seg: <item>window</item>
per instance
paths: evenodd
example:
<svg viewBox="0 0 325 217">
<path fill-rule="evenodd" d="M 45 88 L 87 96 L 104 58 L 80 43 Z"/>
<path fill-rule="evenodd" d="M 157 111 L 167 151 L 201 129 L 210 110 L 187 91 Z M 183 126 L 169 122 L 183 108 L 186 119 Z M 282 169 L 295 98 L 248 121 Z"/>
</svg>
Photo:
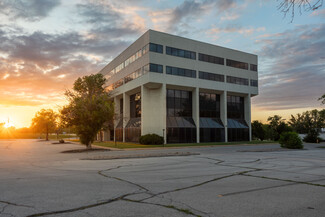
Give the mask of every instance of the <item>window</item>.
<svg viewBox="0 0 325 217">
<path fill-rule="evenodd" d="M 220 118 L 220 95 L 216 94 L 206 93 L 200 93 L 199 98 L 200 116 L 201 117 Z"/>
<path fill-rule="evenodd" d="M 166 54 L 169 55 L 181 57 L 190 59 L 194 59 L 195 61 L 196 57 L 196 53 L 191 51 L 185 50 L 180 49 L 166 46 Z"/>
<path fill-rule="evenodd" d="M 227 76 L 227 83 L 233 83 L 235 84 L 248 86 L 248 79 L 244 78 L 235 77 L 231 76 Z"/>
<path fill-rule="evenodd" d="M 250 86 L 258 87 L 258 80 L 251 79 L 250 82 Z"/>
<path fill-rule="evenodd" d="M 138 94 L 134 94 L 130 96 L 130 118 L 136 118 L 141 117 L 141 93 L 136 93 Z"/>
<path fill-rule="evenodd" d="M 217 74 L 206 72 L 199 71 L 199 77 L 200 79 L 211 80 L 215 81 L 224 82 L 224 75 Z"/>
<path fill-rule="evenodd" d="M 227 98 L 227 117 L 230 119 L 244 119 L 244 97 L 228 95 Z"/>
<path fill-rule="evenodd" d="M 153 52 L 162 53 L 163 53 L 163 46 L 158 44 L 150 43 L 149 44 L 149 50 Z"/>
<path fill-rule="evenodd" d="M 228 58 L 226 62 L 227 66 L 243 69 L 248 70 L 248 63 L 246 63 L 242 62 L 229 59 Z"/>
<path fill-rule="evenodd" d="M 170 74 L 173 75 L 189 77 L 196 78 L 196 71 L 194 70 L 187 69 L 174 67 L 168 66 L 166 66 L 166 74 Z"/>
<path fill-rule="evenodd" d="M 192 92 L 188 91 L 178 90 L 167 89 L 167 116 L 178 117 L 192 117 Z"/>
<path fill-rule="evenodd" d="M 190 91 L 167 89 L 167 142 L 170 143 L 196 142 L 196 127 L 194 122 L 192 118 L 192 92 Z"/>
<path fill-rule="evenodd" d="M 163 66 L 161 65 L 150 63 L 150 72 L 154 72 L 163 73 Z"/>
<path fill-rule="evenodd" d="M 250 70 L 253 71 L 257 71 L 257 65 L 253 64 L 250 64 Z"/>
<path fill-rule="evenodd" d="M 199 61 L 201 61 L 217 64 L 224 65 L 224 58 L 219 57 L 205 54 L 199 53 Z"/>
</svg>

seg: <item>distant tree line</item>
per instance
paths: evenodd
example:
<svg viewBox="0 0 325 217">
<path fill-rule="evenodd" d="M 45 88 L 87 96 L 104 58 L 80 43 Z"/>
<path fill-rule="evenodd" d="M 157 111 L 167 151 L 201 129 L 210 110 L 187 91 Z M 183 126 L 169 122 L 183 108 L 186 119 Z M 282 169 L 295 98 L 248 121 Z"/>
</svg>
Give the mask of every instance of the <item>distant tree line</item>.
<svg viewBox="0 0 325 217">
<path fill-rule="evenodd" d="M 291 115 L 291 118 L 286 122 L 282 117 L 278 115 L 274 115 L 274 116 L 267 119 L 268 123 L 264 124 L 258 121 L 252 121 L 252 134 L 253 138 L 261 140 L 271 140 L 278 141 L 281 135 L 285 132 L 289 132 L 293 131 L 302 134 L 307 134 L 304 138 L 304 142 L 311 142 L 315 143 L 320 141 L 319 135 L 321 128 L 325 128 L 325 109 L 318 111 L 320 110 L 314 109 L 316 110 L 307 111 L 300 114 L 295 115 Z"/>
</svg>

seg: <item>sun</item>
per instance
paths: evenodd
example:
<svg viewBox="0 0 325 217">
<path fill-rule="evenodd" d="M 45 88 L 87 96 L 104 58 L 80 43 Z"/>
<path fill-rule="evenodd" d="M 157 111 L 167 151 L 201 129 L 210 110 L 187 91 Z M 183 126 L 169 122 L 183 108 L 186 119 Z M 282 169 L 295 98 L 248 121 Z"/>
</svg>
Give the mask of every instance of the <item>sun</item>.
<svg viewBox="0 0 325 217">
<path fill-rule="evenodd" d="M 4 125 L 5 128 L 14 127 L 14 124 L 10 123 L 11 122 L 6 122 Z"/>
</svg>

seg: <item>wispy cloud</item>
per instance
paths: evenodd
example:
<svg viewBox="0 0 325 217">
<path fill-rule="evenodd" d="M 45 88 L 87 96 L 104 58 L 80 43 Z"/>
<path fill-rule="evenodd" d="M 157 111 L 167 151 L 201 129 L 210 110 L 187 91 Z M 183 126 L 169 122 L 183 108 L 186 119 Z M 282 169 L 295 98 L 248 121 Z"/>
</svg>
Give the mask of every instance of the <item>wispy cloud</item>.
<svg viewBox="0 0 325 217">
<path fill-rule="evenodd" d="M 262 45 L 262 49 L 258 52 L 261 66 L 265 65 L 260 72 L 260 95 L 253 100 L 255 106 L 268 110 L 283 109 L 302 108 L 308 106 L 318 106 L 317 98 L 323 94 L 325 90 L 325 38 L 325 23 L 319 25 L 299 26 L 292 30 L 278 34 L 272 35 L 256 42 Z"/>
<path fill-rule="evenodd" d="M 60 0 L 4 0 L 0 1 L 0 13 L 4 14 L 10 18 L 11 19 L 23 19 L 29 21 L 37 21 L 48 16 L 51 11 L 56 7 L 60 5 Z"/>
</svg>

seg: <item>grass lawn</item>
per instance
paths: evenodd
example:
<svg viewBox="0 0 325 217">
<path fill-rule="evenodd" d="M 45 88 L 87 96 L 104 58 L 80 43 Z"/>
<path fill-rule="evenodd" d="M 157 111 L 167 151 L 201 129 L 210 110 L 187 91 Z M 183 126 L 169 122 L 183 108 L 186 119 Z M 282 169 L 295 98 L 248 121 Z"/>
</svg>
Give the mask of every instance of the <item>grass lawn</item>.
<svg viewBox="0 0 325 217">
<path fill-rule="evenodd" d="M 276 143 L 278 142 L 270 141 L 261 141 L 241 142 L 232 142 L 224 143 L 226 142 L 214 143 L 188 143 L 168 144 L 164 145 L 166 146 L 160 145 L 143 145 L 136 143 L 130 143 L 116 142 L 116 146 L 115 143 L 112 141 L 108 141 L 110 142 L 95 142 L 92 144 L 105 147 L 117 148 L 121 149 L 136 148 L 144 148 L 163 147 L 179 147 L 204 146 L 211 146 L 228 145 L 232 145 L 251 144 L 265 144 Z"/>
</svg>

